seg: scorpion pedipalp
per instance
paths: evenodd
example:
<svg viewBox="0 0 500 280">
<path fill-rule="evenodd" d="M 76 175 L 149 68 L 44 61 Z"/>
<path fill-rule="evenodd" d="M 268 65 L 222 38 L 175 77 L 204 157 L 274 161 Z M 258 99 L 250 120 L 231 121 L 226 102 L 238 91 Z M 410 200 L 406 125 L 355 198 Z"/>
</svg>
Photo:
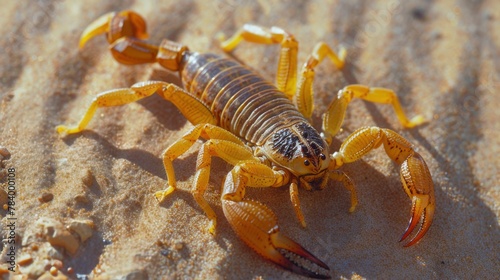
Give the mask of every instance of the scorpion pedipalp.
<svg viewBox="0 0 500 280">
<path fill-rule="evenodd" d="M 237 234 L 246 244 L 263 257 L 291 271 L 308 277 L 322 279 L 328 279 L 331 277 L 326 273 L 330 270 L 327 265 L 305 249 L 300 245 L 280 232 L 276 217 L 270 208 L 259 202 L 242 198 L 234 194 L 225 194 L 222 198 L 222 205 L 225 216 L 233 229 Z M 236 173 L 231 172 L 226 176 L 225 190 L 234 189 L 236 184 L 236 189 L 243 183 Z"/>
<path fill-rule="evenodd" d="M 407 247 L 411 246 L 419 241 L 426 233 L 432 224 L 435 207 L 435 202 L 432 178 L 423 158 L 416 152 L 410 157 L 404 161 L 401 167 L 401 180 L 405 190 L 410 198 L 412 198 L 411 217 L 407 228 L 400 240 L 401 241 L 405 240 L 413 231 L 422 217 L 422 223 L 416 235 L 406 244 L 403 246 Z"/>
<path fill-rule="evenodd" d="M 334 153 L 332 163 L 339 166 L 345 163 L 354 162 L 373 149 L 383 145 L 387 155 L 398 164 L 402 164 L 400 173 L 404 191 L 412 201 L 411 216 L 408 226 L 400 241 L 405 240 L 412 232 L 423 217 L 421 226 L 414 238 L 404 246 L 408 247 L 418 242 L 425 234 L 432 224 L 435 206 L 434 187 L 430 172 L 423 158 L 413 149 L 411 144 L 400 135 L 391 130 L 374 127 L 363 127 L 353 132 L 342 144 L 339 152 Z"/>
</svg>

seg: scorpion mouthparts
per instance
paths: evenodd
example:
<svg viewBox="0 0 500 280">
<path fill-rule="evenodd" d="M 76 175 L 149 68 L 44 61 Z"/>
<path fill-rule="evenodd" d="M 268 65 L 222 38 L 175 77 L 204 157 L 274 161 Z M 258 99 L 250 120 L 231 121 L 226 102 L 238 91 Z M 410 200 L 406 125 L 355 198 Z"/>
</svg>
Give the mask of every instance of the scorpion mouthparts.
<svg viewBox="0 0 500 280">
<path fill-rule="evenodd" d="M 285 268 L 291 271 L 311 278 L 322 279 L 330 279 L 331 277 L 327 274 L 330 269 L 327 265 L 309 252 L 296 242 L 278 232 L 271 235 L 271 240 L 275 248 L 275 252 L 274 256 L 270 256 L 272 261 Z"/>
</svg>

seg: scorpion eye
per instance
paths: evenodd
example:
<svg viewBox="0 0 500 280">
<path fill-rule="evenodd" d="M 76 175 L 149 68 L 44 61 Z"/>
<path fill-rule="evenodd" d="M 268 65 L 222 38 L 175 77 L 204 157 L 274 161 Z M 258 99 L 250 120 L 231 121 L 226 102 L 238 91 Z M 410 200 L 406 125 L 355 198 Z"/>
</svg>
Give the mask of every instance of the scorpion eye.
<svg viewBox="0 0 500 280">
<path fill-rule="evenodd" d="M 309 160 L 305 160 L 304 163 L 305 166 L 309 166 L 310 164 Z"/>
<path fill-rule="evenodd" d="M 327 159 L 326 158 L 326 156 L 324 154 L 320 154 L 320 158 L 323 160 Z"/>
</svg>

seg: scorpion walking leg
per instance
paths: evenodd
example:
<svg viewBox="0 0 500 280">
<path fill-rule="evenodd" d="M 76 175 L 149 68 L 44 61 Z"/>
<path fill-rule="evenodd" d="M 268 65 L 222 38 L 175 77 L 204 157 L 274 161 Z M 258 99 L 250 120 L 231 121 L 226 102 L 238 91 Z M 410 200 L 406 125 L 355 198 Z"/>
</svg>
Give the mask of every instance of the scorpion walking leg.
<svg viewBox="0 0 500 280">
<path fill-rule="evenodd" d="M 255 43 L 264 44 L 281 44 L 281 48 L 276 79 L 276 85 L 278 89 L 286 94 L 290 100 L 296 92 L 297 74 L 297 63 L 298 43 L 293 35 L 278 27 L 267 28 L 254 25 L 246 24 L 230 38 L 228 40 L 224 40 L 224 36 L 221 34 L 221 46 L 224 51 L 229 52 L 235 48 L 242 40 Z"/>
<path fill-rule="evenodd" d="M 331 170 L 328 178 L 337 181 L 342 182 L 345 188 L 350 192 L 351 196 L 351 206 L 349 210 L 349 212 L 353 213 L 358 203 L 357 194 L 354 184 L 350 178 L 343 172 L 339 170 Z"/>
<path fill-rule="evenodd" d="M 195 141 L 201 137 L 205 139 L 215 139 L 226 140 L 227 142 L 231 142 L 239 146 L 244 147 L 244 143 L 241 140 L 231 133 L 217 126 L 210 124 L 197 124 L 180 139 L 175 142 L 165 150 L 162 156 L 165 169 L 168 181 L 168 185 L 165 190 L 156 192 L 155 196 L 158 201 L 161 202 L 171 193 L 176 189 L 176 180 L 175 173 L 173 168 L 172 161 L 187 151 L 195 142 Z M 198 165 L 202 164 L 204 162 L 198 162 Z M 199 155 L 202 155 L 203 148 Z M 195 176 L 198 177 L 200 173 Z M 207 185 L 208 183 L 208 176 L 207 178 Z"/>
<path fill-rule="evenodd" d="M 92 118 L 95 112 L 98 107 L 103 107 L 118 106 L 126 104 L 133 102 L 150 95 L 155 92 L 148 92 L 137 90 L 133 88 L 116 89 L 100 93 L 93 100 L 91 104 L 84 115 L 80 121 L 77 125 L 73 127 L 69 127 L 62 125 L 57 126 L 56 129 L 60 134 L 70 134 L 77 133 L 85 129 L 88 124 Z"/>
<path fill-rule="evenodd" d="M 392 130 L 375 127 L 365 127 L 357 130 L 350 135 L 342 144 L 339 151 L 333 154 L 330 169 L 336 169 L 345 163 L 349 163 L 357 160 L 367 153 L 383 144 L 386 152 L 389 157 L 397 163 L 401 165 L 401 180 L 403 184 L 403 189 L 412 201 L 411 218 L 408 226 L 400 241 L 406 239 L 412 232 L 422 218 L 422 223 L 416 235 L 404 247 L 411 246 L 420 240 L 428 230 L 432 223 L 435 207 L 434 187 L 430 172 L 423 158 L 414 150 L 409 142 L 401 136 Z"/>
<path fill-rule="evenodd" d="M 195 98 L 184 90 L 172 84 L 159 81 L 147 81 L 134 84 L 131 88 L 120 89 L 116 89 L 104 92 L 97 95 L 78 124 L 72 128 L 62 125 L 57 126 L 56 129 L 60 134 L 70 134 L 77 133 L 85 129 L 92 118 L 97 108 L 102 107 L 118 106 L 130 103 L 151 95 L 156 92 L 166 99 L 172 102 L 190 122 L 194 124 L 203 123 L 215 123 L 215 119 L 208 108 Z"/>
<path fill-rule="evenodd" d="M 210 233 L 215 234 L 216 222 L 216 215 L 203 196 L 208 186 L 211 163 L 211 157 L 216 155 L 232 165 L 237 165 L 243 162 L 249 162 L 258 163 L 258 159 L 255 158 L 251 150 L 242 144 L 237 143 L 226 140 L 209 139 L 202 147 L 198 155 L 197 162 L 197 171 L 195 175 L 193 194 L 195 199 L 202 209 L 203 209 L 210 221 L 209 230 Z M 272 179 L 272 180 L 276 180 L 274 173 Z M 264 180 L 270 180 L 270 178 L 261 178 Z"/>
<path fill-rule="evenodd" d="M 317 278 L 331 278 L 327 274 L 328 266 L 305 249 L 303 247 L 280 232 L 276 217 L 272 211 L 265 205 L 256 201 L 250 200 L 244 198 L 245 190 L 246 186 L 257 187 L 270 187 L 281 184 L 276 181 L 281 175 L 267 166 L 257 162 L 242 162 L 234 167 L 231 172 L 227 175 L 224 184 L 221 200 L 224 214 L 235 232 L 245 243 L 259 254 L 277 264 L 296 273 L 310 277 Z"/>
<path fill-rule="evenodd" d="M 407 128 L 412 128 L 425 122 L 425 119 L 420 115 L 415 116 L 411 120 L 407 118 L 403 110 L 396 94 L 392 90 L 384 88 L 372 88 L 362 85 L 349 85 L 339 91 L 337 97 L 330 105 L 327 111 L 323 116 L 323 125 L 324 137 L 327 142 L 330 143 L 332 138 L 340 129 L 343 122 L 347 106 L 353 98 L 360 98 L 364 100 L 377 103 L 390 104 L 393 106 L 398 119 L 403 126 Z"/>
<path fill-rule="evenodd" d="M 291 183 L 289 188 L 290 194 L 290 198 L 296 214 L 296 216 L 299 221 L 304 228 L 306 227 L 306 223 L 305 220 L 300 204 L 297 182 L 294 178 Z"/>
<path fill-rule="evenodd" d="M 303 65 L 297 91 L 293 98 L 294 103 L 298 109 L 306 118 L 310 119 L 312 115 L 314 103 L 313 98 L 313 82 L 315 74 L 314 69 L 324 58 L 328 57 L 339 70 L 343 68 L 347 51 L 341 47 L 339 54 L 335 53 L 326 43 L 320 42 L 315 47 L 312 53 L 305 64 Z"/>
<path fill-rule="evenodd" d="M 346 55 L 345 49 L 341 48 L 339 55 L 332 50 L 326 43 L 322 42 L 318 43 L 315 47 L 307 62 L 304 64 L 299 83 L 297 84 L 297 61 L 298 43 L 293 36 L 282 29 L 277 27 L 273 27 L 269 29 L 259 26 L 246 24 L 229 39 L 222 42 L 221 46 L 224 51 L 228 52 L 234 49 L 242 40 L 262 44 L 281 44 L 281 50 L 278 64 L 277 79 L 276 83 L 278 89 L 284 92 L 294 102 L 301 113 L 307 118 L 312 117 L 313 105 L 313 94 L 312 85 L 314 78 L 314 68 L 327 56 L 335 65 L 339 69 L 343 68 Z"/>
</svg>

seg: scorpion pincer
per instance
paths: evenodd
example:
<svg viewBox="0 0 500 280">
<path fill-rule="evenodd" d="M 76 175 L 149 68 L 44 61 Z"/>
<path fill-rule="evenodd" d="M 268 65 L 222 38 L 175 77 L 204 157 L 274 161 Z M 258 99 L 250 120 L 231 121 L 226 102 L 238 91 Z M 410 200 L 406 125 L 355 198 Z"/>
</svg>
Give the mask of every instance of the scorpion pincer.
<svg viewBox="0 0 500 280">
<path fill-rule="evenodd" d="M 113 56 L 119 62 L 125 64 L 158 63 L 169 70 L 178 72 L 182 79 L 184 89 L 173 84 L 160 81 L 148 81 L 136 83 L 129 88 L 111 90 L 98 94 L 79 123 L 75 127 L 58 126 L 57 131 L 62 134 L 77 133 L 85 129 L 98 107 L 125 105 L 156 93 L 174 104 L 194 126 L 182 137 L 165 150 L 162 157 L 168 180 L 167 188 L 154 194 L 160 202 L 176 189 L 176 181 L 172 161 L 188 150 L 199 137 L 206 139 L 199 152 L 193 190 L 194 197 L 209 219 L 209 231 L 215 234 L 216 214 L 203 196 L 208 184 L 212 157 L 216 155 L 235 167 L 225 177 L 221 196 L 223 212 L 233 229 L 244 242 L 262 256 L 285 268 L 302 275 L 315 278 L 329 278 L 328 266 L 301 246 L 280 232 L 274 212 L 261 203 L 245 198 L 246 187 L 259 188 L 289 186 L 291 199 L 298 221 L 305 227 L 305 219 L 302 213 L 298 193 L 298 186 L 308 190 L 325 188 L 329 180 L 340 181 L 351 193 L 351 212 L 356 207 L 357 199 L 353 182 L 340 168 L 343 164 L 354 162 L 373 149 L 383 145 L 389 158 L 401 165 L 401 180 L 405 191 L 412 201 L 410 222 L 401 240 L 406 239 L 420 223 L 419 230 L 405 246 L 412 246 L 425 235 L 432 222 L 435 206 L 433 181 L 426 163 L 407 140 L 392 130 L 376 127 L 363 127 L 353 132 L 342 144 L 338 152 L 330 153 L 329 145 L 333 136 L 340 130 L 348 104 L 354 98 L 392 105 L 401 124 L 408 129 L 425 121 L 420 115 L 408 120 L 394 92 L 384 88 L 372 88 L 361 85 L 350 85 L 340 90 L 323 116 L 322 133 L 318 133 L 308 122 L 313 112 L 313 93 L 314 67 L 325 58 L 329 58 L 339 69 L 344 66 L 345 50 L 341 50 L 338 55 L 326 43 L 318 43 L 298 76 L 297 69 L 298 44 L 293 36 L 280 28 L 274 27 L 269 29 L 253 25 L 246 25 L 230 38 L 221 43 L 223 50 L 229 52 L 242 41 L 264 44 L 281 44 L 281 49 L 275 86 L 236 61 L 211 54 L 202 54 L 190 51 L 185 45 L 165 40 L 158 46 L 148 44 L 143 40 L 147 37 L 145 20 L 133 11 L 105 14 L 87 27 L 80 40 L 80 49 L 93 37 L 105 33 Z"/>
</svg>

